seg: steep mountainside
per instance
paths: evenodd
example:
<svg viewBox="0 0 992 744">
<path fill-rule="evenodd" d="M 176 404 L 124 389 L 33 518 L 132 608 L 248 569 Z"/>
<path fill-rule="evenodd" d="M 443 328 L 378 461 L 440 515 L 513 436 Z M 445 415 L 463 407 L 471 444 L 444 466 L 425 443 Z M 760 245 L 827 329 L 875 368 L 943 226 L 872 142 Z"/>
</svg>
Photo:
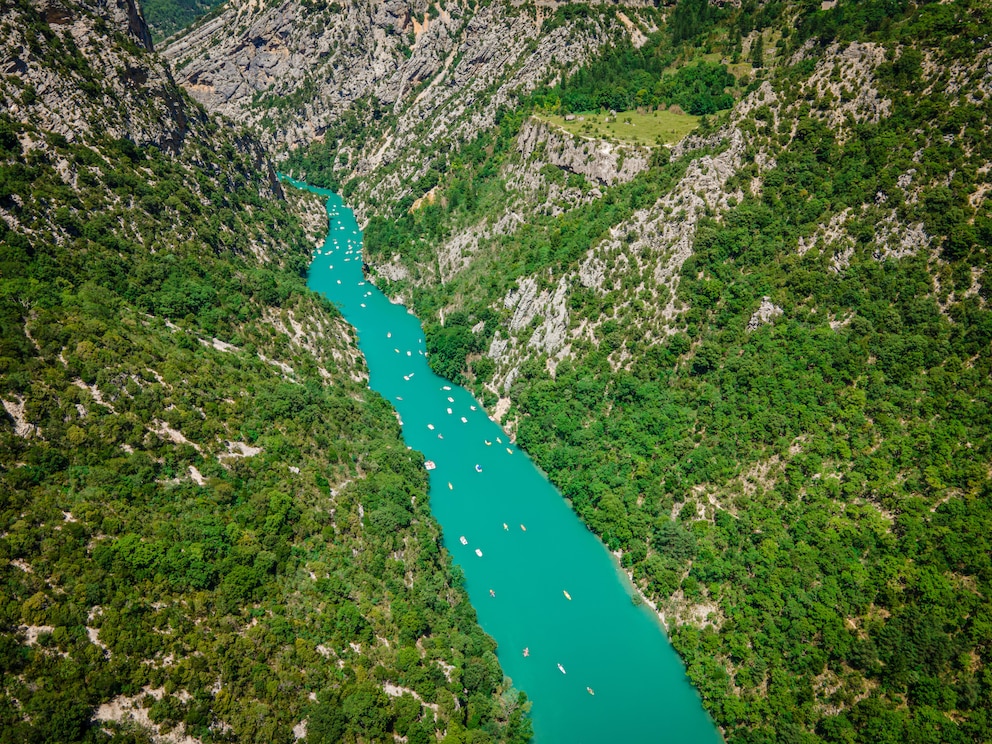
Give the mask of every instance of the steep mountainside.
<svg viewBox="0 0 992 744">
<path fill-rule="evenodd" d="M 394 199 L 406 183 L 431 176 L 430 165 L 442 165 L 449 153 L 492 127 L 501 108 L 515 105 L 517 92 L 533 88 L 556 74 L 560 67 L 573 68 L 605 45 L 623 38 L 644 38 L 639 26 L 651 30 L 658 13 L 652 8 L 628 8 L 625 13 L 593 14 L 555 11 L 545 6 L 516 6 L 506 3 L 408 3 L 398 0 L 382 3 L 350 2 L 314 6 L 289 0 L 281 3 L 230 2 L 221 14 L 172 41 L 164 53 L 174 63 L 181 83 L 208 108 L 257 127 L 265 142 L 280 152 L 319 140 L 332 141 L 344 175 L 360 177 L 372 201 Z"/>
<path fill-rule="evenodd" d="M 208 105 L 262 127 L 277 150 L 316 140 L 286 165 L 317 183 L 340 188 L 368 220 L 366 255 L 381 286 L 410 303 L 425 321 L 434 368 L 469 384 L 561 488 L 581 516 L 613 549 L 663 616 L 691 677 L 731 741 L 984 741 L 991 738 L 992 498 L 992 314 L 988 306 L 992 85 L 992 7 L 976 0 L 709 3 L 683 0 L 665 10 L 598 5 L 435 5 L 438 22 L 423 32 L 416 7 L 376 5 L 376 22 L 345 5 L 306 35 L 304 23 L 275 24 L 303 12 L 294 2 L 273 9 L 233 8 L 246 22 L 197 30 L 169 52 L 183 65 L 184 83 Z M 597 131 L 634 116 L 656 136 L 608 141 Z M 475 50 L 499 30 L 506 57 Z M 679 109 L 707 115 L 689 137 L 680 118 Z M 286 53 L 251 56 L 293 39 Z"/>
<path fill-rule="evenodd" d="M 422 459 L 403 445 L 392 409 L 366 386 L 366 372 L 348 327 L 336 311 L 304 287 L 310 250 L 327 226 L 321 202 L 284 193 L 258 141 L 211 118 L 174 83 L 167 65 L 152 52 L 147 28 L 133 2 L 16 1 L 3 3 L 0 90 L 0 718 L 0 742 L 138 741 L 368 741 L 403 736 L 409 741 L 514 741 L 528 738 L 521 697 L 504 688 L 492 641 L 480 630 L 430 516 Z"/>
</svg>

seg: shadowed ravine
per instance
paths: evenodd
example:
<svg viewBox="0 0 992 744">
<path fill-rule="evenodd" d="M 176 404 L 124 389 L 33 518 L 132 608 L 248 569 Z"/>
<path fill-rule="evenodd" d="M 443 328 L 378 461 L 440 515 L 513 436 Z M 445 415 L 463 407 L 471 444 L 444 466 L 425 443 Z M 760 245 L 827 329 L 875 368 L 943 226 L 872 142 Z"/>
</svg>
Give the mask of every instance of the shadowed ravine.
<svg viewBox="0 0 992 744">
<path fill-rule="evenodd" d="M 446 546 L 465 573 L 467 589 L 483 628 L 497 641 L 499 661 L 515 687 L 526 692 L 533 704 L 532 717 L 536 744 L 590 742 L 664 742 L 702 744 L 721 741 L 657 619 L 647 608 L 634 606 L 630 584 L 602 543 L 588 531 L 560 495 L 523 452 L 516 448 L 468 392 L 433 374 L 428 367 L 420 321 L 363 279 L 361 268 L 361 235 L 353 214 L 335 194 L 311 188 L 327 198 L 330 229 L 322 250 L 313 256 L 308 285 L 334 302 L 358 332 L 359 344 L 370 368 L 370 386 L 389 400 L 400 414 L 405 442 L 437 465 L 430 475 L 432 512 L 442 526 Z"/>
</svg>

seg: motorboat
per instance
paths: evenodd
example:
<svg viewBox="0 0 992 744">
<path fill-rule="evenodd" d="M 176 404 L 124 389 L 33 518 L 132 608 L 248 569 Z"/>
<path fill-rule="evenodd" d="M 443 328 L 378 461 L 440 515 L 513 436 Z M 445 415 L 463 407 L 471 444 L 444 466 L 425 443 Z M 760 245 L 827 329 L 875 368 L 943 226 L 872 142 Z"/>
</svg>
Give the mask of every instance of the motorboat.
<svg viewBox="0 0 992 744">
<path fill-rule="evenodd" d="M 475 552 L 478 557 L 482 557 L 483 555 L 482 550 L 477 548 L 475 551 Z"/>
<path fill-rule="evenodd" d="M 466 545 L 469 543 L 468 542 L 465 536 L 460 536 L 460 538 L 459 539 L 462 545 Z"/>
<path fill-rule="evenodd" d="M 557 665 L 562 674 L 566 674 L 566 671 L 561 663 L 558 663 Z"/>
<path fill-rule="evenodd" d="M 436 464 L 434 461 L 430 460 L 426 460 L 424 465 L 426 470 L 430 471 L 435 469 L 436 468 Z"/>
<path fill-rule="evenodd" d="M 567 590 L 563 590 L 563 593 L 566 599 L 568 599 L 570 601 L 573 599 Z"/>
<path fill-rule="evenodd" d="M 476 472 L 481 473 L 483 469 L 482 468 L 480 464 L 476 464 L 475 467 Z"/>
</svg>

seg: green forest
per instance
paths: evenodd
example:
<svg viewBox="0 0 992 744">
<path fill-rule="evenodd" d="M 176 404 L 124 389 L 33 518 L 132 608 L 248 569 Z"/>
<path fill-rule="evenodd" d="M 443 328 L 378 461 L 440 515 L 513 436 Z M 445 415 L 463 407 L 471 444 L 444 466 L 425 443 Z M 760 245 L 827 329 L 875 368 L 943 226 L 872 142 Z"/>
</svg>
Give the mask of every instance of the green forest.
<svg viewBox="0 0 992 744">
<path fill-rule="evenodd" d="M 142 11 L 152 33 L 153 39 L 157 43 L 188 27 L 197 20 L 222 5 L 222 0 L 145 0 L 141 4 Z"/>
<path fill-rule="evenodd" d="M 667 609 L 705 608 L 704 622 L 673 622 L 671 636 L 708 708 L 730 742 L 979 742 L 992 738 L 992 677 L 988 664 L 992 634 L 992 482 L 988 468 L 992 445 L 992 321 L 987 283 L 992 216 L 982 168 L 991 160 L 992 95 L 963 83 L 992 23 L 988 4 L 960 0 L 948 3 L 842 2 L 832 9 L 787 3 L 711 8 L 706 2 L 678 3 L 671 28 L 640 49 L 617 47 L 552 87 L 540 88 L 497 115 L 497 127 L 431 163 L 429 180 L 406 184 L 405 196 L 376 209 L 365 235 L 371 264 L 398 256 L 409 277 L 382 285 L 406 298 L 424 320 L 434 369 L 468 386 L 490 407 L 506 395 L 518 442 L 549 475 L 582 518 L 615 551 L 647 594 Z M 756 106 L 739 126 L 747 140 L 742 166 L 724 188 L 735 196 L 725 212 L 703 214 L 695 228 L 690 257 L 681 265 L 675 299 L 682 308 L 674 334 L 645 323 L 655 300 L 636 271 L 611 291 L 596 291 L 573 279 L 589 250 L 616 237 L 616 228 L 675 188 L 692 163 L 728 149 L 727 114 L 702 123 L 703 144 L 673 157 L 659 147 L 636 178 L 558 214 L 535 207 L 511 234 L 483 238 L 467 266 L 438 282 L 435 251 L 470 227 L 522 207 L 505 174 L 526 165 L 515 142 L 530 112 L 669 105 L 702 91 L 718 100 L 714 112 L 765 84 L 775 93 L 775 105 Z M 496 331 L 510 337 L 508 294 L 524 277 L 550 289 L 568 277 L 568 328 L 591 328 L 590 337 L 570 337 L 570 353 L 550 371 L 545 354 L 523 351 L 508 388 L 495 389 L 499 364 L 486 354 Z M 876 120 L 831 114 L 858 94 L 844 82 L 838 95 L 818 92 L 810 77 L 853 42 L 876 45 L 884 55 L 871 81 L 890 108 Z M 333 139 L 293 161 L 316 180 L 335 171 Z M 927 240 L 919 250 L 898 252 L 885 239 L 890 222 L 917 226 Z M 746 38 L 755 71 L 739 82 L 702 54 L 741 59 Z M 542 178 L 587 189 L 580 177 L 545 166 Z M 765 300 L 782 314 L 751 329 L 748 321 Z M 817 235 L 840 214 L 846 221 L 841 241 Z M 784 27 L 774 46 L 756 33 Z M 411 210 L 413 200 L 430 189 L 436 198 Z M 521 350 L 541 318 L 519 333 Z M 638 245 L 632 229 L 618 243 Z"/>
<path fill-rule="evenodd" d="M 526 697 L 505 685 L 492 640 L 482 632 L 430 514 L 422 456 L 405 448 L 391 407 L 367 386 L 364 366 L 339 312 L 305 288 L 312 241 L 327 228 L 320 202 L 283 191 L 257 146 L 245 133 L 220 127 L 175 87 L 134 93 L 142 101 L 173 95 L 184 139 L 176 150 L 84 128 L 69 139 L 32 121 L 0 113 L 0 526 L 0 742 L 149 742 L 170 734 L 211 742 L 294 742 L 361 741 L 521 742 L 530 739 Z M 27 42 L 27 73 L 0 78 L 0 93 L 40 107 L 24 80 L 44 70 L 99 113 L 104 85 L 83 45 L 65 56 L 64 38 L 28 2 L 9 8 Z M 115 55 L 122 68 L 148 58 L 135 44 L 109 35 L 94 38 L 103 55 Z M 103 24 L 82 7 L 69 5 L 79 24 Z"/>
</svg>

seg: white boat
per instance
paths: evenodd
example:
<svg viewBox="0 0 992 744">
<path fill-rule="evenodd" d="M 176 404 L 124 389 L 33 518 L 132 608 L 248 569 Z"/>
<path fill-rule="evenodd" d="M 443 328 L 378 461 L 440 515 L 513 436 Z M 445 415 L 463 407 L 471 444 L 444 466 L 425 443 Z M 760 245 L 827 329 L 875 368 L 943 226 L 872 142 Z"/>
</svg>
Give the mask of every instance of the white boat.
<svg viewBox="0 0 992 744">
<path fill-rule="evenodd" d="M 496 440 L 497 442 L 502 444 L 502 441 L 500 437 L 497 437 Z"/>
<path fill-rule="evenodd" d="M 467 421 L 466 417 L 461 417 L 461 422 L 463 423 L 467 423 Z"/>
<path fill-rule="evenodd" d="M 434 461 L 430 460 L 426 460 L 425 463 L 425 469 L 429 471 L 433 470 L 436 468 L 436 464 Z"/>
<path fill-rule="evenodd" d="M 470 410 L 475 411 L 477 410 L 476 406 L 472 405 L 470 405 Z"/>
<path fill-rule="evenodd" d="M 469 543 L 468 542 L 465 536 L 461 536 L 459 539 L 462 545 L 466 545 Z"/>
<path fill-rule="evenodd" d="M 408 357 L 412 356 L 411 350 L 410 352 L 409 350 L 406 352 Z"/>
<path fill-rule="evenodd" d="M 447 397 L 448 402 L 454 402 L 454 400 L 451 396 Z"/>
<path fill-rule="evenodd" d="M 565 598 L 571 601 L 572 597 L 571 596 L 567 590 L 563 590 L 563 595 L 564 593 Z"/>
<path fill-rule="evenodd" d="M 566 674 L 566 672 L 562 664 L 560 663 L 557 664 L 557 665 L 562 674 Z"/>
<path fill-rule="evenodd" d="M 453 486 L 451 482 L 448 482 L 448 484 L 449 490 L 453 490 Z"/>
<path fill-rule="evenodd" d="M 512 456 L 513 452 L 508 446 L 506 449 L 507 453 L 511 454 Z"/>
<path fill-rule="evenodd" d="M 451 387 L 446 385 L 441 388 L 446 391 L 452 390 L 451 389 Z"/>
<path fill-rule="evenodd" d="M 477 548 L 475 551 L 478 557 L 482 557 L 483 555 L 482 550 Z"/>
<path fill-rule="evenodd" d="M 480 473 L 484 471 L 483 470 L 481 466 L 482 465 L 476 464 L 475 467 L 476 472 Z"/>
<path fill-rule="evenodd" d="M 435 428 L 433 424 L 428 424 L 427 427 L 428 429 L 433 431 Z"/>
<path fill-rule="evenodd" d="M 404 374 L 403 378 L 405 381 L 409 381 L 409 376 L 405 375 Z"/>
<path fill-rule="evenodd" d="M 391 338 L 391 332 L 387 332 L 387 338 Z"/>
<path fill-rule="evenodd" d="M 360 306 L 363 308 L 367 307 L 366 306 L 366 304 L 364 303 L 360 303 Z"/>
<path fill-rule="evenodd" d="M 446 410 L 449 415 L 452 414 L 452 410 L 449 406 Z"/>
</svg>

